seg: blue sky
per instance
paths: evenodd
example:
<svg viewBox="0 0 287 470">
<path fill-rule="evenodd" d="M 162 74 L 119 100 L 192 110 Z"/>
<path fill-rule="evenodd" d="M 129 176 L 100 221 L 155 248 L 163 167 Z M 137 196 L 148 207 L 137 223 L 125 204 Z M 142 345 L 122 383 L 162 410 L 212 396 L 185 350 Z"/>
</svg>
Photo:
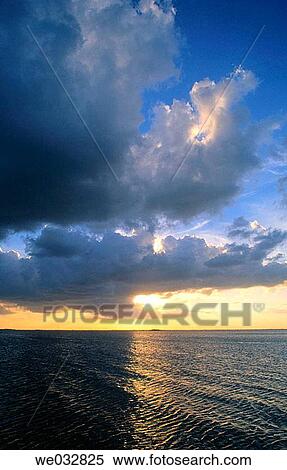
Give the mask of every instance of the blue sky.
<svg viewBox="0 0 287 470">
<path fill-rule="evenodd" d="M 181 50 L 179 62 L 182 66 L 182 72 L 179 82 L 176 86 L 158 93 L 148 93 L 146 99 L 150 107 L 156 99 L 170 101 L 175 97 L 179 99 L 185 99 L 191 84 L 206 77 L 217 80 L 230 73 L 234 67 L 239 64 L 243 56 L 261 27 L 265 24 L 265 29 L 259 41 L 245 63 L 245 67 L 251 69 L 259 79 L 261 83 L 255 94 L 246 99 L 253 117 L 261 119 L 268 116 L 286 111 L 285 106 L 287 99 L 286 81 L 287 65 L 286 23 L 287 7 L 286 2 L 282 1 L 269 2 L 265 1 L 259 3 L 246 0 L 229 2 L 225 0 L 221 1 L 178 0 L 174 3 L 177 11 L 176 20 L 177 27 L 185 42 L 185 46 Z"/>
</svg>

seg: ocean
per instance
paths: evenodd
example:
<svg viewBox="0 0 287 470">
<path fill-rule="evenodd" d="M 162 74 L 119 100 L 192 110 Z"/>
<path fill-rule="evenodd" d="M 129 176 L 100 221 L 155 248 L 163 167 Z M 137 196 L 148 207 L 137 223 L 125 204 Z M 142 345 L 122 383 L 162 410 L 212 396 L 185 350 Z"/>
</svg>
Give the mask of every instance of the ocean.
<svg viewBox="0 0 287 470">
<path fill-rule="evenodd" d="M 280 449 L 287 448 L 287 331 L 198 332 L 192 331 L 82 332 L 7 331 L 1 330 L 0 335 L 1 364 L 0 369 L 0 448 L 5 449 Z"/>
</svg>

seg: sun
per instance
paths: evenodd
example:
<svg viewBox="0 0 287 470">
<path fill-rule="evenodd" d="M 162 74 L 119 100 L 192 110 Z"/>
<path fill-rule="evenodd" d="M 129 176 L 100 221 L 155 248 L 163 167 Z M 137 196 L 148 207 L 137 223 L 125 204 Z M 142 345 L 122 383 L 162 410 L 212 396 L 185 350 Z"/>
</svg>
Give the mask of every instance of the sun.
<svg viewBox="0 0 287 470">
<path fill-rule="evenodd" d="M 134 304 L 139 305 L 151 304 L 152 305 L 158 307 L 162 306 L 165 302 L 163 298 L 159 297 L 161 296 L 157 294 L 138 294 L 140 295 L 136 295 L 133 299 Z"/>
<path fill-rule="evenodd" d="M 161 238 L 157 236 L 157 237 L 154 238 L 153 249 L 154 253 L 156 254 L 163 253 L 165 252 L 164 247 L 162 242 L 162 238 Z"/>
</svg>

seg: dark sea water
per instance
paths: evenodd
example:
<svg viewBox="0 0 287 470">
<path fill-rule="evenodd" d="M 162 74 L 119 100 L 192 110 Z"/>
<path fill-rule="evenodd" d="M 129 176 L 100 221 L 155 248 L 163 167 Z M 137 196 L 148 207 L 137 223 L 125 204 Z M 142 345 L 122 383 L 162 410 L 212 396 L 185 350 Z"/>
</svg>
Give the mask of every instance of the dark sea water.
<svg viewBox="0 0 287 470">
<path fill-rule="evenodd" d="M 0 385 L 0 421 L 1 425 L 0 446 L 5 449 L 123 449 L 137 448 L 168 449 L 276 449 L 287 448 L 287 332 L 77 332 L 34 332 L 0 331 L 1 372 Z"/>
</svg>

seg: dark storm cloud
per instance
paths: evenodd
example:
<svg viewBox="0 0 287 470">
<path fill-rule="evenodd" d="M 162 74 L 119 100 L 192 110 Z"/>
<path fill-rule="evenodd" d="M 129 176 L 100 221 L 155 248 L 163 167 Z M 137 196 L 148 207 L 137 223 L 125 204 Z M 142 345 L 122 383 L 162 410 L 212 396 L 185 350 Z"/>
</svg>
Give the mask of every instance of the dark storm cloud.
<svg viewBox="0 0 287 470">
<path fill-rule="evenodd" d="M 84 233 L 73 231 L 67 231 L 66 229 L 62 228 L 55 229 L 51 227 L 48 227 L 43 230 L 38 238 L 34 239 L 27 239 L 27 246 L 29 255 L 35 257 L 50 257 L 69 258 L 73 256 L 77 256 L 84 255 L 87 250 L 87 242 L 89 242 L 89 238 Z"/>
<path fill-rule="evenodd" d="M 143 0 L 133 6 L 130 1 L 48 0 L 28 0 L 24 2 L 2 1 L 1 6 L 1 40 L 0 97 L 1 101 L 0 218 L 0 230 L 11 228 L 18 230 L 37 226 L 42 223 L 71 224 L 100 223 L 110 228 L 125 225 L 145 224 L 151 227 L 161 218 L 183 220 L 205 211 L 213 211 L 227 203 L 239 190 L 241 178 L 245 173 L 258 165 L 258 141 L 262 131 L 261 125 L 251 125 L 244 113 L 234 111 L 233 107 L 248 93 L 255 89 L 257 82 L 252 73 L 240 69 L 215 113 L 209 121 L 200 143 L 196 143 L 182 170 L 170 185 L 170 179 L 189 148 L 192 137 L 213 106 L 226 83 L 226 79 L 217 83 L 207 80 L 195 83 L 190 93 L 189 101 L 174 101 L 171 106 L 161 105 L 156 108 L 152 126 L 147 134 L 141 135 L 138 129 L 141 122 L 142 91 L 178 73 L 174 66 L 174 59 L 178 50 L 178 40 L 174 22 L 175 13 L 170 1 L 159 4 L 150 0 Z M 94 145 L 27 30 L 27 24 L 32 29 L 87 122 L 112 166 L 121 179 L 116 182 L 95 145 Z"/>
<path fill-rule="evenodd" d="M 59 227 L 45 227 L 38 236 L 27 240 L 29 257 L 23 259 L 15 252 L 0 252 L 0 298 L 23 304 L 35 304 L 46 301 L 87 302 L 105 298 L 125 298 L 138 293 L 158 291 L 162 292 L 175 290 L 206 287 L 215 288 L 245 287 L 257 285 L 274 285 L 287 280 L 287 263 L 279 262 L 277 256 L 273 259 L 268 258 L 272 253 L 286 238 L 286 232 L 269 229 L 252 244 L 228 244 L 222 248 L 208 246 L 203 238 L 185 237 L 181 240 L 168 235 L 162 242 L 164 252 L 155 254 L 153 250 L 153 236 L 146 231 L 130 237 L 108 232 L 100 241 L 95 235 L 78 230 L 70 230 Z"/>
<path fill-rule="evenodd" d="M 0 215 L 0 226 L 5 227 L 25 228 L 40 222 L 53 221 L 58 223 L 106 220 L 126 211 L 129 199 L 137 201 L 130 187 L 117 185 L 97 149 L 86 132 L 29 33 L 26 26 L 30 26 L 92 130 L 96 134 L 99 144 L 117 173 L 121 173 L 130 141 L 136 139 L 141 118 L 141 93 L 143 89 L 174 74 L 173 57 L 176 52 L 176 43 L 173 25 L 173 14 L 168 7 L 165 12 L 155 5 L 144 2 L 138 9 L 132 8 L 129 2 L 95 2 L 93 6 L 87 1 L 30 1 L 24 2 L 1 2 L 1 25 L 1 106 Z"/>
</svg>

